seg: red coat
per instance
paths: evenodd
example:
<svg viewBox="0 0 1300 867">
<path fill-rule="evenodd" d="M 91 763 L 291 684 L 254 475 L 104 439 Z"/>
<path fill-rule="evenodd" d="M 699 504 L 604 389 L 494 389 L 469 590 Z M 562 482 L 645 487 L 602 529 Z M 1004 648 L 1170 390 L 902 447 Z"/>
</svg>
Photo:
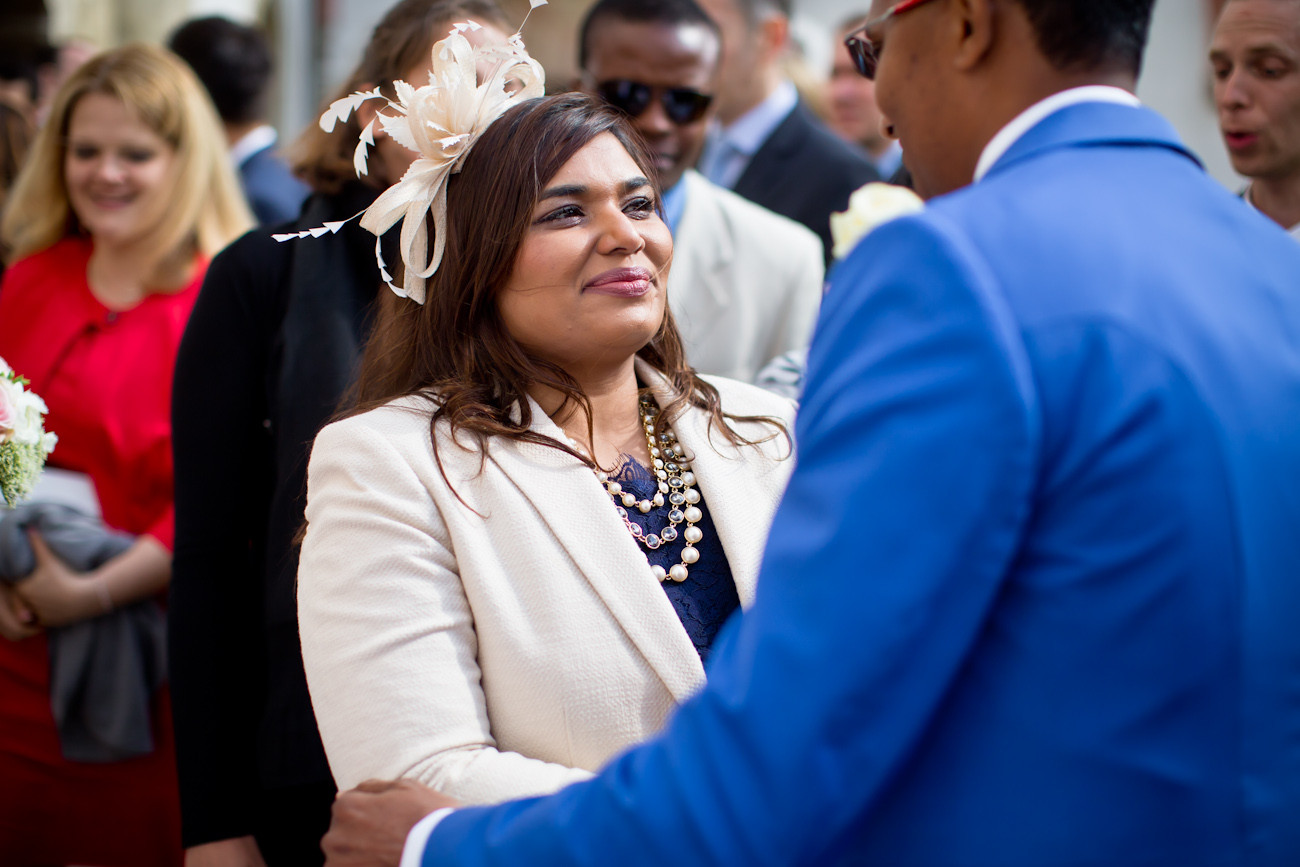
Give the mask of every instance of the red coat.
<svg viewBox="0 0 1300 867">
<path fill-rule="evenodd" d="M 150 534 L 170 550 L 173 534 L 170 396 L 175 353 L 201 284 L 203 266 L 183 291 L 151 295 L 129 310 L 111 312 L 92 295 L 86 278 L 91 241 L 70 237 L 9 267 L 0 286 L 0 354 L 50 406 L 45 426 L 60 436 L 50 464 L 88 474 L 95 485 L 106 524 L 136 534 Z M 16 643 L 0 640 L 0 781 L 0 859 L 8 863 L 91 863 L 103 865 L 169 865 L 180 863 L 179 812 L 169 705 L 161 693 L 155 717 L 155 753 L 139 759 L 100 765 L 68 762 L 62 758 L 49 704 L 47 644 L 42 635 Z"/>
</svg>

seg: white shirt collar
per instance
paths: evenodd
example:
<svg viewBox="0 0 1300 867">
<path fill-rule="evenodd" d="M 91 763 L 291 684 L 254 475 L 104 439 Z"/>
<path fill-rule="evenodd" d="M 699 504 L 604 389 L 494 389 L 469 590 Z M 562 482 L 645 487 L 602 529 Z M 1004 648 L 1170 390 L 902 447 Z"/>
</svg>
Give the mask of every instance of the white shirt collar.
<svg viewBox="0 0 1300 867">
<path fill-rule="evenodd" d="M 1251 187 L 1248 185 L 1241 198 L 1249 207 L 1258 212 L 1258 208 L 1253 203 L 1251 193 Z M 1300 222 L 1286 230 L 1295 239 L 1300 240 Z"/>
<path fill-rule="evenodd" d="M 1068 89 L 1054 94 L 1026 109 L 1000 130 L 989 142 L 984 149 L 977 164 L 973 180 L 977 182 L 982 179 L 999 159 L 1027 132 L 1050 115 L 1066 107 L 1087 102 L 1106 102 L 1136 107 L 1142 105 L 1137 97 L 1127 91 L 1117 87 L 1101 85 L 1092 85 Z"/>
<path fill-rule="evenodd" d="M 262 125 L 253 129 L 238 140 L 230 149 L 230 156 L 235 167 L 241 166 L 252 155 L 275 144 L 277 137 L 276 131 L 269 125 Z"/>
<path fill-rule="evenodd" d="M 771 94 L 763 101 L 722 130 L 722 135 L 731 146 L 741 153 L 752 156 L 795 107 L 798 101 L 798 91 L 790 81 L 782 80 Z"/>
</svg>

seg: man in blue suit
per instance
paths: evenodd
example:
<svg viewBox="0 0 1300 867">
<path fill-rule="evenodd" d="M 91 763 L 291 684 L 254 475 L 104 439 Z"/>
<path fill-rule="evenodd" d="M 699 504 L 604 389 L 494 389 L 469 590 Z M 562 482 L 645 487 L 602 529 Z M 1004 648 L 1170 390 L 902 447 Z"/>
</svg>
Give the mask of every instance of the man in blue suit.
<svg viewBox="0 0 1300 867">
<path fill-rule="evenodd" d="M 431 865 L 770 865 L 847 863 L 909 867 L 1187 867 L 1300 865 L 1300 291 L 1300 250 L 1283 231 L 1208 179 L 1167 123 L 1131 97 L 1153 0 L 909 0 L 891 9 L 877 1 L 862 58 L 921 190 L 933 197 L 926 210 L 876 229 L 837 270 L 823 306 L 797 429 L 799 462 L 772 532 L 756 603 L 716 649 L 707 688 L 681 708 L 659 738 L 616 759 L 600 776 L 546 798 L 433 814 L 406 836 L 415 819 L 446 802 L 414 784 L 374 784 L 340 798 L 325 846 L 332 865 L 394 863 L 404 841 L 410 862 Z"/>
<path fill-rule="evenodd" d="M 297 217 L 310 189 L 294 175 L 277 152 L 277 131 L 265 122 L 266 104 L 270 88 L 273 58 L 269 41 L 260 29 L 218 16 L 206 16 L 185 21 L 170 35 L 167 46 L 191 67 L 206 89 L 220 118 L 247 202 L 261 226 L 281 224 Z"/>
</svg>

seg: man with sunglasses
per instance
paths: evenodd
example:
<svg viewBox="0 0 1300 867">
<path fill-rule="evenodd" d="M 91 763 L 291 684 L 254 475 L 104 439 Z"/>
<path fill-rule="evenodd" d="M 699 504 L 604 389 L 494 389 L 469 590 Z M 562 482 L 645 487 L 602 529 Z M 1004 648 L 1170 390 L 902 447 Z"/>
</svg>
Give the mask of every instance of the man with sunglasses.
<svg viewBox="0 0 1300 867">
<path fill-rule="evenodd" d="M 927 208 L 876 228 L 835 270 L 820 316 L 797 426 L 798 462 L 773 526 L 753 607 L 718 640 L 703 690 L 679 709 L 659 737 L 619 757 L 598 776 L 546 798 L 433 814 L 411 847 L 426 865 L 879 865 L 893 867 L 1293 867 L 1300 862 L 1300 423 L 1300 250 L 1286 232 L 1210 179 L 1167 122 L 1132 97 L 1154 0 L 908 0 L 891 7 L 878 0 L 854 49 L 901 141 Z M 443 800 L 402 787 L 340 796 L 325 847 L 335 865 L 381 863 L 338 856 L 347 846 L 370 847 L 378 815 L 400 829 Z"/>
<path fill-rule="evenodd" d="M 709 182 L 692 168 L 700 152 L 712 112 L 720 43 L 717 27 L 693 0 L 598 0 L 582 22 L 580 41 L 581 86 L 627 114 L 655 155 L 665 216 L 674 237 L 674 255 L 668 286 L 669 303 L 682 334 L 688 360 L 698 371 L 753 382 L 759 370 L 774 357 L 807 346 L 821 299 L 823 272 L 821 244 L 808 229 Z"/>
<path fill-rule="evenodd" d="M 721 27 L 723 44 L 718 91 L 718 119 L 700 162 L 701 172 L 711 180 L 760 205 L 806 225 L 822 239 L 827 264 L 831 258 L 830 213 L 844 210 L 852 192 L 867 182 L 881 179 L 867 156 L 838 137 L 806 107 L 782 67 L 789 49 L 790 0 L 700 0 L 701 6 Z"/>
</svg>

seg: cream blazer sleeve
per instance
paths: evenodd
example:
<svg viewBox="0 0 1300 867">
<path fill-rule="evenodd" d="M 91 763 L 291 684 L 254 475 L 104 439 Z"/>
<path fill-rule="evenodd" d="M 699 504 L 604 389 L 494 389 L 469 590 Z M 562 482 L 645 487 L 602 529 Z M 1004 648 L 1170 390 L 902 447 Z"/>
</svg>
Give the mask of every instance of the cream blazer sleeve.
<svg viewBox="0 0 1300 867">
<path fill-rule="evenodd" d="M 368 424 L 371 416 L 359 416 L 327 427 L 316 440 L 309 471 L 308 529 L 302 551 L 298 594 L 301 639 L 313 701 L 334 777 L 343 790 L 370 778 L 412 778 L 474 804 L 549 792 L 590 775 L 586 772 L 498 750 L 491 734 L 478 663 L 474 623 L 440 509 L 406 456 L 425 451 L 415 443 L 402 443 Z M 428 437 L 428 426 L 415 425 L 400 435 Z M 395 685 L 403 685 L 399 700 L 393 700 Z"/>
</svg>

